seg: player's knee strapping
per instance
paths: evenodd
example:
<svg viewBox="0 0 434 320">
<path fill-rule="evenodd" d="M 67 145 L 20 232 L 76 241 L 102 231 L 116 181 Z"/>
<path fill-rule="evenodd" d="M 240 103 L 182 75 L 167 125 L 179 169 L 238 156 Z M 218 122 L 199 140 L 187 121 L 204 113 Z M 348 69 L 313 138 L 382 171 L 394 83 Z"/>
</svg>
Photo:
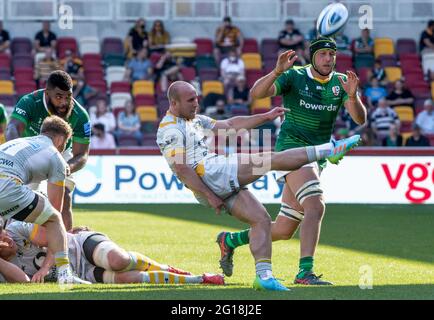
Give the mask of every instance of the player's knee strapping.
<svg viewBox="0 0 434 320">
<path fill-rule="evenodd" d="M 49 218 L 57 213 L 57 210 L 53 207 L 48 199 L 44 197 L 42 197 L 44 201 L 44 206 L 42 211 L 34 223 L 37 224 L 41 225 L 48 221 Z"/>
<path fill-rule="evenodd" d="M 106 270 L 100 267 L 96 267 L 93 272 L 96 282 L 99 283 L 114 284 L 115 282 L 115 277 L 116 273 L 115 272 Z"/>
<path fill-rule="evenodd" d="M 301 204 L 307 199 L 313 196 L 319 196 L 323 194 L 323 190 L 321 189 L 320 182 L 319 180 L 310 180 L 303 185 L 299 188 L 295 195 L 298 202 Z"/>
<path fill-rule="evenodd" d="M 119 248 L 116 244 L 111 241 L 103 241 L 96 246 L 92 255 L 94 262 L 96 265 L 105 269 L 111 271 L 112 269 L 109 262 L 108 257 L 109 252 L 115 249 Z"/>
<path fill-rule="evenodd" d="M 304 217 L 304 213 L 300 211 L 297 211 L 287 204 L 282 202 L 280 210 L 279 215 L 284 216 L 292 220 L 294 220 L 300 222 L 302 221 Z"/>
</svg>

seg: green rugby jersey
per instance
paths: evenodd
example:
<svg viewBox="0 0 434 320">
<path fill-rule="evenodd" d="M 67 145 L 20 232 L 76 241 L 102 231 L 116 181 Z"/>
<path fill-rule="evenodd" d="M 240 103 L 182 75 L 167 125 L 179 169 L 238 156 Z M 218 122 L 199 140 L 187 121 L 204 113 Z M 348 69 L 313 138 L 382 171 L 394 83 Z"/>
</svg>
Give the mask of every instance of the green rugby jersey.
<svg viewBox="0 0 434 320">
<path fill-rule="evenodd" d="M 45 100 L 45 90 L 41 89 L 25 95 L 20 99 L 15 107 L 11 117 L 17 119 L 25 124 L 24 137 L 35 136 L 40 134 L 40 130 L 43 120 L 50 115 Z M 89 144 L 90 142 L 91 128 L 89 116 L 86 110 L 74 99 L 74 105 L 70 117 L 66 120 L 71 126 L 73 130 L 73 135 L 71 140 L 67 144 L 66 149 L 70 148 L 73 142 L 84 144 Z"/>
<path fill-rule="evenodd" d="M 282 125 L 275 147 L 276 151 L 281 151 L 287 149 L 304 146 L 322 144 L 330 141 L 337 115 L 340 109 L 348 98 L 347 94 L 339 81 L 338 76 L 343 76 L 346 80 L 346 75 L 334 71 L 328 81 L 321 81 L 313 77 L 309 65 L 302 67 L 295 67 L 288 70 L 277 78 L 274 83 L 276 88 L 276 95 L 282 95 L 284 107 L 291 110 L 285 113 L 285 119 Z"/>
</svg>

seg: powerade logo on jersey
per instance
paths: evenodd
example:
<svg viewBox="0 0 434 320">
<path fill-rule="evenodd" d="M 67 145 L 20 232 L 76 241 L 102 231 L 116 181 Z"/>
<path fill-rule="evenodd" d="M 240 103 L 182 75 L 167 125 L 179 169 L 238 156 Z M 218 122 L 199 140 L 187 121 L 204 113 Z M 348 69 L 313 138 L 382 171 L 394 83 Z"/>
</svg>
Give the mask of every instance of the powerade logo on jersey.
<svg viewBox="0 0 434 320">
<path fill-rule="evenodd" d="M 300 99 L 300 105 L 301 107 L 305 107 L 307 109 L 317 110 L 321 111 L 325 110 L 330 112 L 335 111 L 337 110 L 338 106 L 332 104 L 328 105 L 313 104 L 307 103 L 304 100 Z"/>
<path fill-rule="evenodd" d="M 84 133 L 85 137 L 89 137 L 90 139 L 91 133 L 91 125 L 90 121 L 88 122 L 83 125 L 84 129 Z"/>
</svg>

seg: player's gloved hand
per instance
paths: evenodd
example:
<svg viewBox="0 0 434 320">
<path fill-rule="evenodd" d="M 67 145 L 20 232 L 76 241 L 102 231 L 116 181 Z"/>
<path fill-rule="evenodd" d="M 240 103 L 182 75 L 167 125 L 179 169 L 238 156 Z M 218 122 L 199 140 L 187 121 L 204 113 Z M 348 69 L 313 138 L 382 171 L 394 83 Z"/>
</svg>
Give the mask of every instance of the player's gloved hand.
<svg viewBox="0 0 434 320">
<path fill-rule="evenodd" d="M 49 269 L 47 268 L 41 268 L 38 272 L 34 274 L 31 280 L 32 283 L 44 283 L 44 279 L 49 273 Z"/>
<path fill-rule="evenodd" d="M 297 59 L 298 57 L 295 52 L 294 50 L 287 50 L 279 55 L 274 72 L 275 72 L 277 76 L 291 68 Z"/>
<path fill-rule="evenodd" d="M 225 204 L 222 199 L 217 196 L 214 194 L 210 194 L 207 198 L 208 202 L 213 209 L 215 210 L 216 214 L 220 215 L 222 209 L 225 209 Z"/>
</svg>

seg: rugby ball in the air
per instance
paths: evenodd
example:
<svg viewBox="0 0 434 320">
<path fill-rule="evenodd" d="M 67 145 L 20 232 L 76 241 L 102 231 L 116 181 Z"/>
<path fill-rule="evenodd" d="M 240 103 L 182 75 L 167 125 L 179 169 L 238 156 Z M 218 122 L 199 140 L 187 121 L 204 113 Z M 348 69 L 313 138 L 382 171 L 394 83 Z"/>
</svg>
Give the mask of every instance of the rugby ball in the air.
<svg viewBox="0 0 434 320">
<path fill-rule="evenodd" d="M 317 20 L 317 30 L 320 35 L 328 37 L 332 36 L 341 30 L 345 25 L 348 20 L 349 16 L 348 10 L 343 4 L 339 3 L 332 3 L 323 9 L 320 14 Z"/>
</svg>

